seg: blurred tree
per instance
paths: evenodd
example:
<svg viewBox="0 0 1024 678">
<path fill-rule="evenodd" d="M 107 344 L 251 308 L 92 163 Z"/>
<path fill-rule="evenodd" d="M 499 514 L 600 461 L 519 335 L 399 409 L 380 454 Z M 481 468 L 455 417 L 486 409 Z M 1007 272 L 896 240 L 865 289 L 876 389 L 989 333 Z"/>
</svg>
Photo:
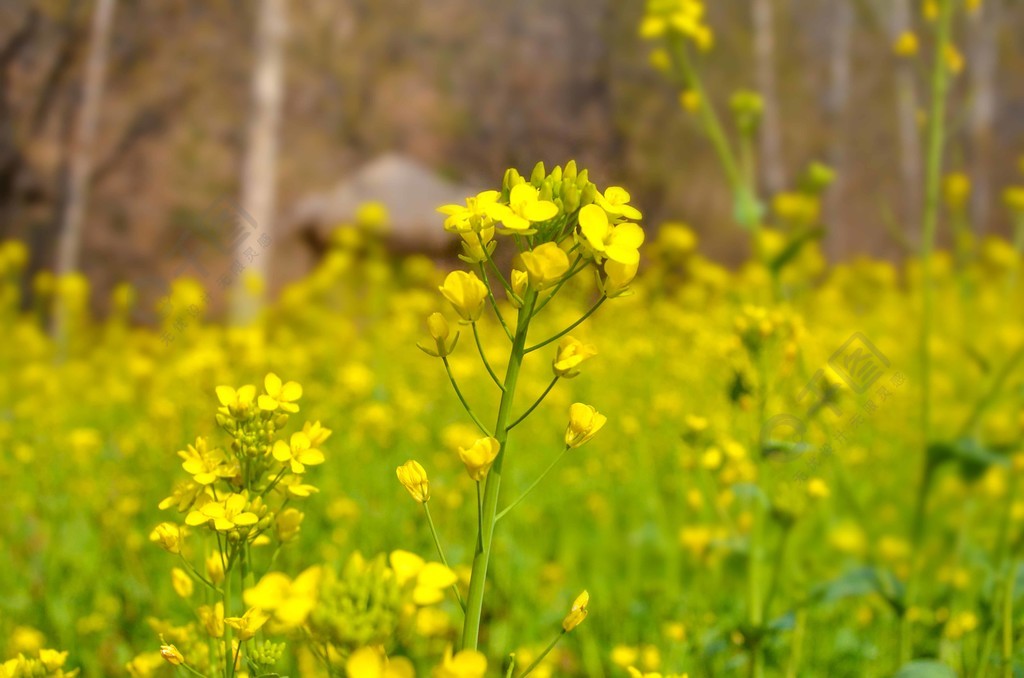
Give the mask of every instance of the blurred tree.
<svg viewBox="0 0 1024 678">
<path fill-rule="evenodd" d="M 82 100 L 70 151 L 68 180 L 66 198 L 62 213 L 60 239 L 57 258 L 57 271 L 61 274 L 67 274 L 77 269 L 85 211 L 87 206 L 91 170 L 94 158 L 94 149 L 108 63 L 108 55 L 116 0 L 97 0 L 90 35 L 89 53 L 83 85 Z"/>
<path fill-rule="evenodd" d="M 757 83 L 757 88 L 763 100 L 764 110 L 760 127 L 760 163 L 762 188 L 770 195 L 777 193 L 785 188 L 786 182 L 782 152 L 781 120 L 776 79 L 776 47 L 773 0 L 754 0 L 751 4 L 754 30 L 755 75 Z"/>
<path fill-rule="evenodd" d="M 921 165 L 923 154 L 918 118 L 918 97 L 913 60 L 900 58 L 895 71 L 895 84 L 897 95 L 897 116 L 901 181 L 900 185 L 903 197 L 902 220 L 904 231 L 912 241 L 917 235 L 923 194 L 921 189 L 923 177 Z M 892 45 L 904 33 L 913 30 L 910 0 L 883 0 L 883 5 L 889 4 L 890 41 Z"/>
<path fill-rule="evenodd" d="M 970 171 L 973 185 L 972 198 L 972 222 L 976 232 L 983 233 L 988 230 L 993 191 L 992 181 L 994 156 L 993 151 L 993 134 L 998 106 L 998 30 L 1002 10 L 1000 0 L 988 0 L 975 10 L 971 18 L 967 59 L 969 67 L 971 98 L 969 117 L 971 158 Z"/>
<path fill-rule="evenodd" d="M 830 132 L 828 162 L 836 171 L 836 177 L 828 193 L 826 220 L 829 226 L 826 244 L 830 256 L 837 259 L 847 248 L 846 231 L 841 207 L 844 201 L 846 184 L 848 135 L 846 127 L 851 86 L 851 39 L 854 21 L 852 0 L 834 0 L 831 9 L 831 52 L 829 60 L 829 82 L 826 109 Z"/>
<path fill-rule="evenodd" d="M 287 31 L 286 0 L 260 0 L 253 53 L 252 94 L 248 137 L 241 189 L 241 213 L 238 218 L 238 236 L 234 242 L 240 243 L 240 251 L 234 252 L 235 261 L 246 269 L 234 281 L 235 291 L 232 312 L 235 322 L 247 323 L 253 319 L 262 304 L 268 279 L 275 235 L 277 178 L 277 159 L 284 84 L 284 45 Z M 259 247 L 255 246 L 256 236 L 264 239 Z"/>
</svg>

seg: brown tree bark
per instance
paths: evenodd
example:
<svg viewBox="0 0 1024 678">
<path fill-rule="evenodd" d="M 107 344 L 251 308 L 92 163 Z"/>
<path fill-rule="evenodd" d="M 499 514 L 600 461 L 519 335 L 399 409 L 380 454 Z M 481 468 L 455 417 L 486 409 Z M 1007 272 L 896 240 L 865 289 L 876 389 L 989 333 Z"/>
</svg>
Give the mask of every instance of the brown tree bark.
<svg viewBox="0 0 1024 678">
<path fill-rule="evenodd" d="M 770 196 L 786 187 L 782 151 L 781 127 L 776 72 L 776 49 L 773 0 L 752 0 L 752 11 L 754 38 L 755 76 L 759 93 L 762 98 L 764 106 L 760 129 L 759 149 L 762 187 Z"/>
<path fill-rule="evenodd" d="M 971 94 L 971 102 L 969 114 L 970 144 L 970 173 L 973 185 L 971 211 L 974 232 L 980 234 L 989 231 L 993 191 L 992 181 L 993 149 L 993 132 L 998 104 L 998 32 L 1001 10 L 999 0 L 989 0 L 984 2 L 971 18 L 968 51 L 968 59 Z"/>
<path fill-rule="evenodd" d="M 235 279 L 231 312 L 234 322 L 245 323 L 252 321 L 263 304 L 263 293 L 257 294 L 246 286 L 246 276 L 255 275 L 262 281 L 264 289 L 269 281 L 273 248 L 276 201 L 277 160 L 284 86 L 284 49 L 287 32 L 286 0 L 259 0 L 252 78 L 252 98 L 246 155 L 244 162 L 241 195 L 241 214 L 238 215 L 235 260 L 245 270 Z"/>
</svg>

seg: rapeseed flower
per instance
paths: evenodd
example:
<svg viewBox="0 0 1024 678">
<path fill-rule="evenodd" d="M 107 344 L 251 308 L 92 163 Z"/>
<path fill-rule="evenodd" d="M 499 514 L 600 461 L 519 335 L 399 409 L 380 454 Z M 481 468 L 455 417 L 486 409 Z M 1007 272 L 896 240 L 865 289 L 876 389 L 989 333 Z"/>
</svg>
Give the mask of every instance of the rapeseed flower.
<svg viewBox="0 0 1024 678">
<path fill-rule="evenodd" d="M 266 394 L 258 396 L 258 404 L 260 409 L 268 411 L 280 410 L 289 413 L 295 413 L 299 411 L 299 407 L 293 402 L 301 398 L 303 391 L 301 385 L 293 381 L 285 383 L 274 373 L 268 373 L 265 378 L 265 386 Z"/>
<path fill-rule="evenodd" d="M 476 440 L 470 448 L 459 447 L 459 456 L 471 478 L 475 481 L 480 482 L 485 478 L 500 450 L 500 443 L 494 437 L 487 437 Z"/>
<path fill-rule="evenodd" d="M 304 474 L 307 466 L 321 465 L 326 460 L 323 452 L 312 446 L 312 442 L 307 435 L 301 432 L 292 433 L 288 444 L 281 440 L 276 441 L 272 450 L 273 458 L 282 463 L 287 463 L 292 473 L 299 475 Z"/>
<path fill-rule="evenodd" d="M 397 477 L 402 485 L 417 502 L 424 503 L 430 500 L 429 481 L 425 470 L 416 460 L 410 460 L 396 469 Z"/>
<path fill-rule="evenodd" d="M 448 301 L 465 323 L 475 322 L 479 318 L 483 311 L 488 292 L 487 286 L 476 277 L 475 273 L 462 271 L 453 271 L 446 278 L 443 285 L 439 289 L 442 294 Z"/>
<path fill-rule="evenodd" d="M 589 441 L 607 422 L 607 417 L 597 412 L 594 407 L 581 403 L 574 403 L 570 408 L 570 418 L 565 435 L 565 444 L 570 448 L 577 448 Z"/>
<path fill-rule="evenodd" d="M 558 377 L 570 379 L 580 375 L 579 367 L 582 363 L 596 355 L 598 350 L 591 344 L 585 344 L 571 335 L 567 335 L 560 341 L 557 353 L 553 363 L 553 371 Z"/>
<path fill-rule="evenodd" d="M 574 601 L 569 612 L 565 617 L 562 623 L 563 630 L 568 633 L 575 629 L 587 616 L 590 597 L 588 591 L 584 590 Z"/>
</svg>

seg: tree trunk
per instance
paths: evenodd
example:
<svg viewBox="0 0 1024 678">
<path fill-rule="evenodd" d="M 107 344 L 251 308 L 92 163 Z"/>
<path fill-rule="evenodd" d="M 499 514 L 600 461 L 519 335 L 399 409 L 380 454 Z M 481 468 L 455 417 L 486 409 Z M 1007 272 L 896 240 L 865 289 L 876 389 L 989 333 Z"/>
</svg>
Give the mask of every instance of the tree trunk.
<svg viewBox="0 0 1024 678">
<path fill-rule="evenodd" d="M 57 257 L 57 271 L 62 275 L 78 269 L 84 218 L 88 199 L 89 179 L 93 158 L 100 106 L 102 102 L 110 38 L 116 0 L 97 0 L 91 29 L 89 53 L 83 82 L 82 103 L 77 122 L 70 155 L 67 199 L 63 211 Z"/>
<path fill-rule="evenodd" d="M 243 170 L 241 197 L 241 212 L 238 216 L 235 258 L 236 269 L 243 267 L 242 273 L 233 282 L 232 316 L 236 322 L 246 323 L 255 318 L 262 306 L 269 277 L 274 238 L 277 159 L 284 81 L 283 51 L 287 32 L 286 0 L 259 0 L 257 26 L 254 47 L 254 64 L 252 78 L 252 104 L 246 155 Z M 259 289 L 254 288 L 245 280 L 252 275 L 259 280 Z"/>
<path fill-rule="evenodd" d="M 786 186 L 783 165 L 779 103 L 775 67 L 775 40 L 773 20 L 773 0 L 753 0 L 752 7 L 753 17 L 755 69 L 757 88 L 763 101 L 764 107 L 760 130 L 760 163 L 762 188 L 770 195 L 782 190 Z"/>
<path fill-rule="evenodd" d="M 922 201 L 922 152 L 921 139 L 917 121 L 918 99 L 913 60 L 900 59 L 895 72 L 897 99 L 898 136 L 900 151 L 900 169 L 903 200 L 902 225 L 908 241 L 914 242 L 919 232 L 920 212 Z M 905 31 L 912 28 L 912 18 L 909 0 L 891 0 L 890 35 L 892 43 Z"/>
<path fill-rule="evenodd" d="M 989 231 L 992 197 L 993 133 L 998 102 L 997 72 L 998 68 L 998 32 L 1000 4 L 997 0 L 989 0 L 980 6 L 971 19 L 968 60 L 972 93 L 969 117 L 971 148 L 970 172 L 973 186 L 971 212 L 974 233 L 981 234 Z"/>
<path fill-rule="evenodd" d="M 830 132 L 829 163 L 836 172 L 836 178 L 829 190 L 827 202 L 827 222 L 829 226 L 827 242 L 828 253 L 833 259 L 837 259 L 847 252 L 850 245 L 841 212 L 845 186 L 847 138 L 846 122 L 851 80 L 851 36 L 853 24 L 853 7 L 850 0 L 835 0 L 833 10 L 829 67 L 830 81 L 826 103 Z"/>
</svg>

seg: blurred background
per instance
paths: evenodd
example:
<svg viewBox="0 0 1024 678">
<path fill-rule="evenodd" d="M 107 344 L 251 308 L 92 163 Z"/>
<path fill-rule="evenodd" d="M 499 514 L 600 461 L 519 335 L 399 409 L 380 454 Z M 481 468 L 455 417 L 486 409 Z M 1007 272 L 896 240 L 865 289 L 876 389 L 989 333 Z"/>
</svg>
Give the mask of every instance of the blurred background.
<svg viewBox="0 0 1024 678">
<path fill-rule="evenodd" d="M 433 208 L 496 184 L 507 166 L 527 173 L 538 159 L 552 165 L 576 158 L 599 185 L 627 185 L 652 232 L 664 220 L 685 221 L 699 234 L 705 254 L 731 265 L 748 255 L 748 237 L 732 223 L 731 196 L 697 118 L 682 111 L 677 87 L 650 65 L 650 49 L 637 34 L 643 2 L 619 0 L 521 0 L 499 4 L 456 0 L 180 0 L 175 2 L 4 0 L 0 4 L 0 239 L 21 238 L 32 250 L 27 277 L 43 269 L 80 270 L 92 281 L 93 304 L 101 311 L 114 285 L 133 281 L 150 300 L 167 291 L 145 282 L 192 274 L 212 289 L 242 263 L 269 279 L 271 291 L 309 271 L 333 227 L 352 219 L 362 200 L 379 200 L 391 212 L 393 248 L 443 257 L 453 250 Z M 759 186 L 766 197 L 792 187 L 810 162 L 824 162 L 838 173 L 824 201 L 825 253 L 834 261 L 867 254 L 896 260 L 918 233 L 927 60 L 897 55 L 899 37 L 922 22 L 917 2 L 906 0 L 717 0 L 707 8 L 717 42 L 700 64 L 711 96 L 724 107 L 736 89 L 755 90 L 765 102 L 758 142 Z M 1017 177 L 1024 136 L 1024 4 L 1011 0 L 985 0 L 955 38 L 965 68 L 957 76 L 947 170 L 969 176 L 971 227 L 979 234 L 1010 234 L 1010 221 L 999 195 Z M 240 222 L 259 236 L 244 247 L 232 239 Z"/>
</svg>

